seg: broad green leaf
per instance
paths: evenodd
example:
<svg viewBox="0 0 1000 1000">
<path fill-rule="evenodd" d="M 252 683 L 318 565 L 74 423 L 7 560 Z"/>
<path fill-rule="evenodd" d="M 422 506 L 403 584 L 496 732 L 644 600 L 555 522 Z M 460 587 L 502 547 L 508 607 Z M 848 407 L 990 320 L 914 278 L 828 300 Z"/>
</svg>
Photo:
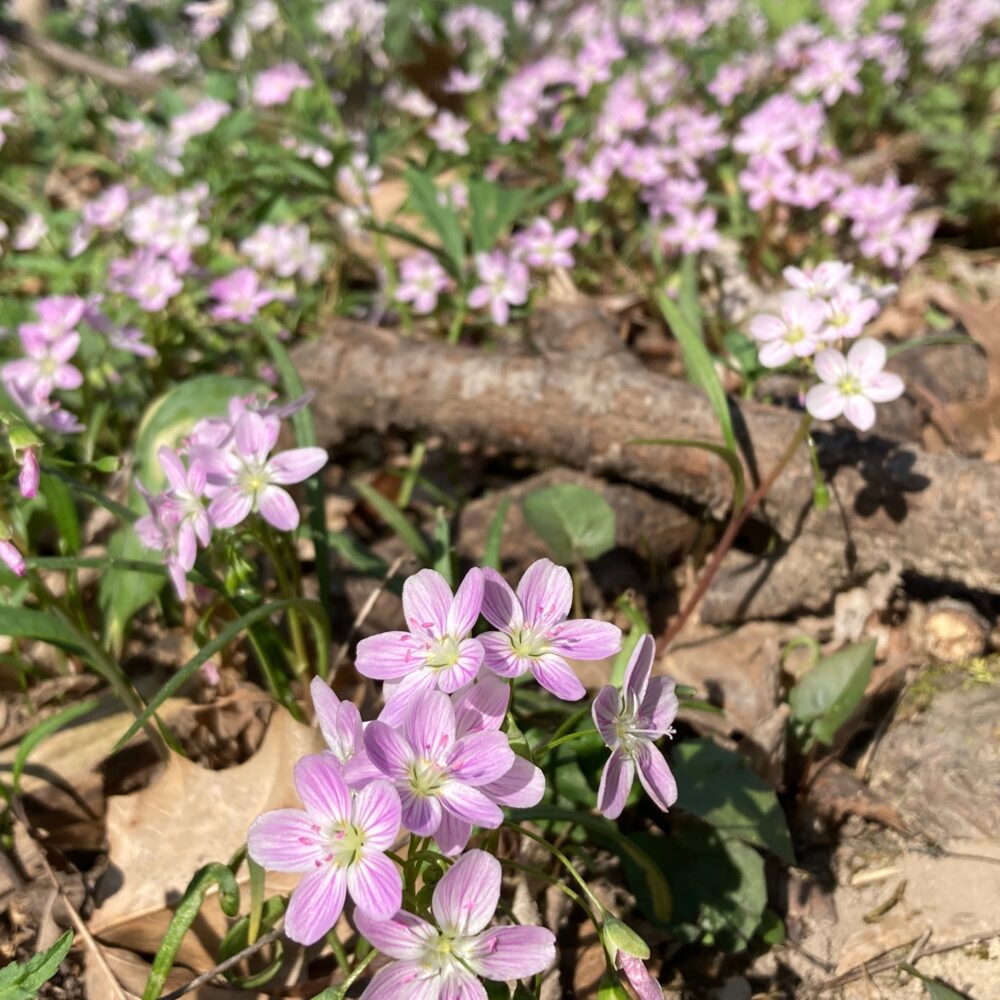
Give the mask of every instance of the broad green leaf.
<svg viewBox="0 0 1000 1000">
<path fill-rule="evenodd" d="M 439 193 L 433 179 L 428 175 L 413 168 L 408 168 L 404 175 L 409 187 L 410 201 L 413 207 L 425 220 L 438 237 L 455 277 L 461 279 L 465 264 L 465 243 L 458 216 L 452 208 L 439 202 Z"/>
<path fill-rule="evenodd" d="M 924 984 L 929 1000 L 969 1000 L 968 996 L 955 990 L 943 982 L 920 973 L 912 964 L 902 964 L 902 969 L 919 980 Z"/>
<path fill-rule="evenodd" d="M 715 443 L 690 439 L 664 438 L 630 439 L 626 444 L 647 445 L 658 445 L 695 448 L 708 451 L 724 461 L 733 479 L 733 509 L 738 511 L 743 505 L 745 497 L 745 478 L 742 464 L 736 451 L 729 447 Z"/>
<path fill-rule="evenodd" d="M 261 386 L 253 380 L 219 375 L 203 375 L 184 381 L 162 395 L 150 405 L 141 421 L 136 435 L 134 477 L 155 494 L 166 481 L 156 456 L 161 446 L 174 447 L 202 418 L 225 415 L 231 397 L 247 395 Z M 121 570 L 111 570 L 100 579 L 99 601 L 104 617 L 105 641 L 114 651 L 120 651 L 124 642 L 125 630 L 131 617 L 157 595 L 165 583 L 165 579 Z M 116 533 L 109 547 L 111 554 L 127 559 L 141 559 L 150 555 L 129 527 Z M 144 505 L 134 487 L 130 496 L 130 508 L 144 514 Z"/>
<path fill-rule="evenodd" d="M 68 930 L 45 951 L 34 956 L 26 963 L 11 963 L 0 970 L 0 1000 L 33 1000 L 42 986 L 54 976 L 60 964 L 71 948 L 74 935 L 72 930 Z"/>
<path fill-rule="evenodd" d="M 498 241 L 522 211 L 526 198 L 525 192 L 518 189 L 505 189 L 493 182 L 475 178 L 469 185 L 469 205 L 471 212 L 471 227 L 473 248 L 475 252 L 486 252 L 492 250 Z"/>
<path fill-rule="evenodd" d="M 786 820 L 774 791 L 754 772 L 740 753 L 721 747 L 708 737 L 678 742 L 671 755 L 671 767 L 678 786 L 677 807 L 695 815 L 717 829 L 723 837 L 734 838 L 769 849 L 784 861 L 795 863 Z"/>
<path fill-rule="evenodd" d="M 0 606 L 0 635 L 14 637 L 32 638 L 53 644 L 77 655 L 84 655 L 84 650 L 76 633 L 58 617 L 53 613 L 29 608 L 6 606 Z"/>
<path fill-rule="evenodd" d="M 755 849 L 737 840 L 727 839 L 710 827 L 693 818 L 672 824 L 669 836 L 664 837 L 646 833 L 635 834 L 633 841 L 655 860 L 670 884 L 674 899 L 671 927 L 678 939 L 701 943 L 729 953 L 741 952 L 747 948 L 761 924 L 767 901 L 764 859 Z M 629 858 L 623 858 L 627 871 L 630 863 Z"/>
<path fill-rule="evenodd" d="M 528 820 L 539 820 L 564 821 L 583 827 L 595 842 L 605 845 L 619 854 L 639 877 L 631 881 L 635 890 L 640 882 L 647 896 L 649 916 L 662 924 L 667 923 L 671 918 L 673 902 L 670 884 L 657 864 L 635 837 L 627 837 L 619 832 L 616 825 L 601 817 L 579 811 L 548 806 L 539 806 L 529 809 L 510 810 L 515 821 Z"/>
<path fill-rule="evenodd" d="M 819 661 L 789 692 L 789 702 L 794 720 L 807 727 L 810 737 L 826 745 L 831 744 L 841 726 L 850 718 L 864 694 L 874 662 L 876 644 L 873 639 L 845 648 Z"/>
<path fill-rule="evenodd" d="M 557 561 L 567 563 L 594 559 L 612 549 L 615 543 L 615 516 L 613 510 L 600 494 L 588 488 L 574 484 L 560 484 L 533 491 L 524 498 L 522 506 L 526 522 L 546 543 Z"/>
</svg>

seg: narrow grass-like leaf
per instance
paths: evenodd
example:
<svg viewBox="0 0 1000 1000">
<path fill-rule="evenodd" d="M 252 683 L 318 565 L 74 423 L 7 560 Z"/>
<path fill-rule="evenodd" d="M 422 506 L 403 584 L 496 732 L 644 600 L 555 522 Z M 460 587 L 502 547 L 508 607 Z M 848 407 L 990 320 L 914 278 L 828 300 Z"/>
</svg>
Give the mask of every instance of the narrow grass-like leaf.
<svg viewBox="0 0 1000 1000">
<path fill-rule="evenodd" d="M 483 566 L 499 570 L 501 566 L 501 550 L 504 524 L 507 512 L 511 502 L 509 497 L 504 497 L 500 502 L 493 518 L 486 536 L 482 561 Z"/>
<path fill-rule="evenodd" d="M 440 240 L 454 276 L 461 279 L 465 263 L 465 250 L 464 239 L 457 214 L 450 206 L 441 204 L 438 199 L 439 194 L 433 179 L 428 175 L 412 168 L 405 170 L 404 176 L 409 187 L 410 198 L 413 208 L 421 214 Z"/>
<path fill-rule="evenodd" d="M 112 754 L 121 749 L 168 699 L 188 681 L 204 663 L 220 652 L 241 633 L 257 622 L 283 611 L 294 610 L 306 616 L 313 625 L 319 662 L 317 674 L 325 677 L 329 655 L 329 623 L 321 605 L 316 601 L 303 598 L 291 598 L 281 600 L 252 609 L 231 623 L 197 653 L 161 687 L 142 713 L 118 741 L 113 749 Z"/>
<path fill-rule="evenodd" d="M 421 561 L 426 565 L 432 561 L 432 553 L 431 546 L 423 535 L 408 519 L 400 508 L 369 484 L 356 480 L 353 485 L 356 491 L 378 514 Z"/>
<path fill-rule="evenodd" d="M 432 568 L 442 575 L 453 590 L 455 586 L 454 577 L 453 556 L 449 521 L 443 509 L 439 507 L 435 513 L 434 538 L 434 557 L 432 563 Z"/>
<path fill-rule="evenodd" d="M 39 723 L 24 736 L 19 743 L 12 767 L 11 777 L 13 792 L 18 793 L 20 780 L 30 756 L 36 747 L 49 736 L 70 723 L 96 709 L 100 703 L 99 699 L 93 698 L 70 705 Z"/>
<path fill-rule="evenodd" d="M 712 442 L 675 438 L 642 438 L 628 440 L 625 444 L 638 445 L 656 445 L 695 448 L 708 451 L 724 461 L 733 479 L 733 509 L 738 510 L 742 507 L 745 497 L 745 478 L 742 464 L 736 451 L 726 446 Z"/>
</svg>

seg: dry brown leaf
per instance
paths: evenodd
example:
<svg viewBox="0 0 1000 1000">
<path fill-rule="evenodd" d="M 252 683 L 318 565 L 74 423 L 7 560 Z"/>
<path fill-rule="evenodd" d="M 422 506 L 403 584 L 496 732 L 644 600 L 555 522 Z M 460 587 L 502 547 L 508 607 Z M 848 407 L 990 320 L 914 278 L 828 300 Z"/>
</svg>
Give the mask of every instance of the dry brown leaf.
<svg viewBox="0 0 1000 1000">
<path fill-rule="evenodd" d="M 302 756 L 323 749 L 320 732 L 295 721 L 283 708 L 275 707 L 263 742 L 256 754 L 244 764 L 221 771 L 208 771 L 179 756 L 172 756 L 160 777 L 147 788 L 133 795 L 112 797 L 108 800 L 107 827 L 111 868 L 98 887 L 98 901 L 102 903 L 91 919 L 91 931 L 103 941 L 151 954 L 157 950 L 176 905 L 194 873 L 207 862 L 226 861 L 244 844 L 249 823 L 265 810 L 299 805 L 292 781 L 293 764 Z M 181 947 L 178 960 L 199 969 L 210 968 L 227 923 L 215 900 L 210 897 Z M 268 877 L 268 893 L 286 892 L 295 881 L 294 877 Z"/>
<path fill-rule="evenodd" d="M 104 947 L 103 952 L 106 962 L 127 997 L 137 999 L 141 997 L 152 966 L 128 950 Z M 268 994 L 250 992 L 243 990 L 219 988 L 208 985 L 204 985 L 186 995 L 191 1000 L 269 1000 Z M 88 954 L 85 980 L 86 996 L 95 999 L 108 997 L 108 986 L 105 973 Z M 167 977 L 164 993 L 170 992 L 183 986 L 193 978 L 191 972 L 175 967 Z"/>
</svg>

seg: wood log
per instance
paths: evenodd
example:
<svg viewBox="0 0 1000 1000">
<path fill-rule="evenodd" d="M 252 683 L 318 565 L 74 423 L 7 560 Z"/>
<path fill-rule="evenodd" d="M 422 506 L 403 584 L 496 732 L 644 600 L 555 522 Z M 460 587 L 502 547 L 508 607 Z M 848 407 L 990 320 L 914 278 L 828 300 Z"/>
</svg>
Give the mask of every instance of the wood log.
<svg viewBox="0 0 1000 1000">
<path fill-rule="evenodd" d="M 407 337 L 345 320 L 321 337 L 299 345 L 292 355 L 307 387 L 316 393 L 313 406 L 322 440 L 330 445 L 361 429 L 435 433 L 453 442 L 468 441 L 551 460 L 596 474 L 610 475 L 704 505 L 714 517 L 724 517 L 731 503 L 732 482 L 725 464 L 703 449 L 631 444 L 634 439 L 663 437 L 722 442 L 716 420 L 705 396 L 693 386 L 646 371 L 626 354 L 589 355 L 499 352 Z M 928 454 L 914 447 L 828 425 L 814 434 L 833 500 L 825 512 L 812 506 L 813 475 L 806 449 L 800 449 L 757 514 L 788 544 L 794 539 L 807 540 L 814 553 L 816 573 L 835 571 L 859 579 L 898 560 L 905 571 L 971 588 L 1000 593 L 1000 467 L 950 454 Z M 786 410 L 735 401 L 730 405 L 751 484 L 773 467 L 796 430 L 800 416 Z"/>
</svg>

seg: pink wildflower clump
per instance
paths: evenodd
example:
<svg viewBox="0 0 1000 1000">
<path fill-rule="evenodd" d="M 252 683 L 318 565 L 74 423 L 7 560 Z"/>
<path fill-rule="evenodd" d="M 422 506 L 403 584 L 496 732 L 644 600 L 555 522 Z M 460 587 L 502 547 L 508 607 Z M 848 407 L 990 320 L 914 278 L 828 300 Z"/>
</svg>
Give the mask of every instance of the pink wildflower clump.
<svg viewBox="0 0 1000 1000">
<path fill-rule="evenodd" d="M 492 321 L 500 327 L 508 322 L 511 307 L 525 304 L 528 298 L 529 272 L 524 263 L 496 249 L 490 253 L 478 253 L 475 258 L 477 273 L 481 283 L 473 288 L 469 294 L 468 303 L 473 309 L 489 308 Z"/>
<path fill-rule="evenodd" d="M 252 97 L 254 103 L 262 107 L 270 107 L 282 105 L 288 102 L 296 90 L 312 87 L 312 79 L 298 64 L 291 62 L 284 62 L 258 73 L 253 82 Z"/>
<path fill-rule="evenodd" d="M 211 308 L 211 315 L 215 320 L 249 323 L 257 316 L 262 308 L 282 296 L 280 292 L 262 287 L 258 273 L 253 268 L 240 268 L 228 275 L 213 282 L 208 290 L 217 303 Z"/>
</svg>

